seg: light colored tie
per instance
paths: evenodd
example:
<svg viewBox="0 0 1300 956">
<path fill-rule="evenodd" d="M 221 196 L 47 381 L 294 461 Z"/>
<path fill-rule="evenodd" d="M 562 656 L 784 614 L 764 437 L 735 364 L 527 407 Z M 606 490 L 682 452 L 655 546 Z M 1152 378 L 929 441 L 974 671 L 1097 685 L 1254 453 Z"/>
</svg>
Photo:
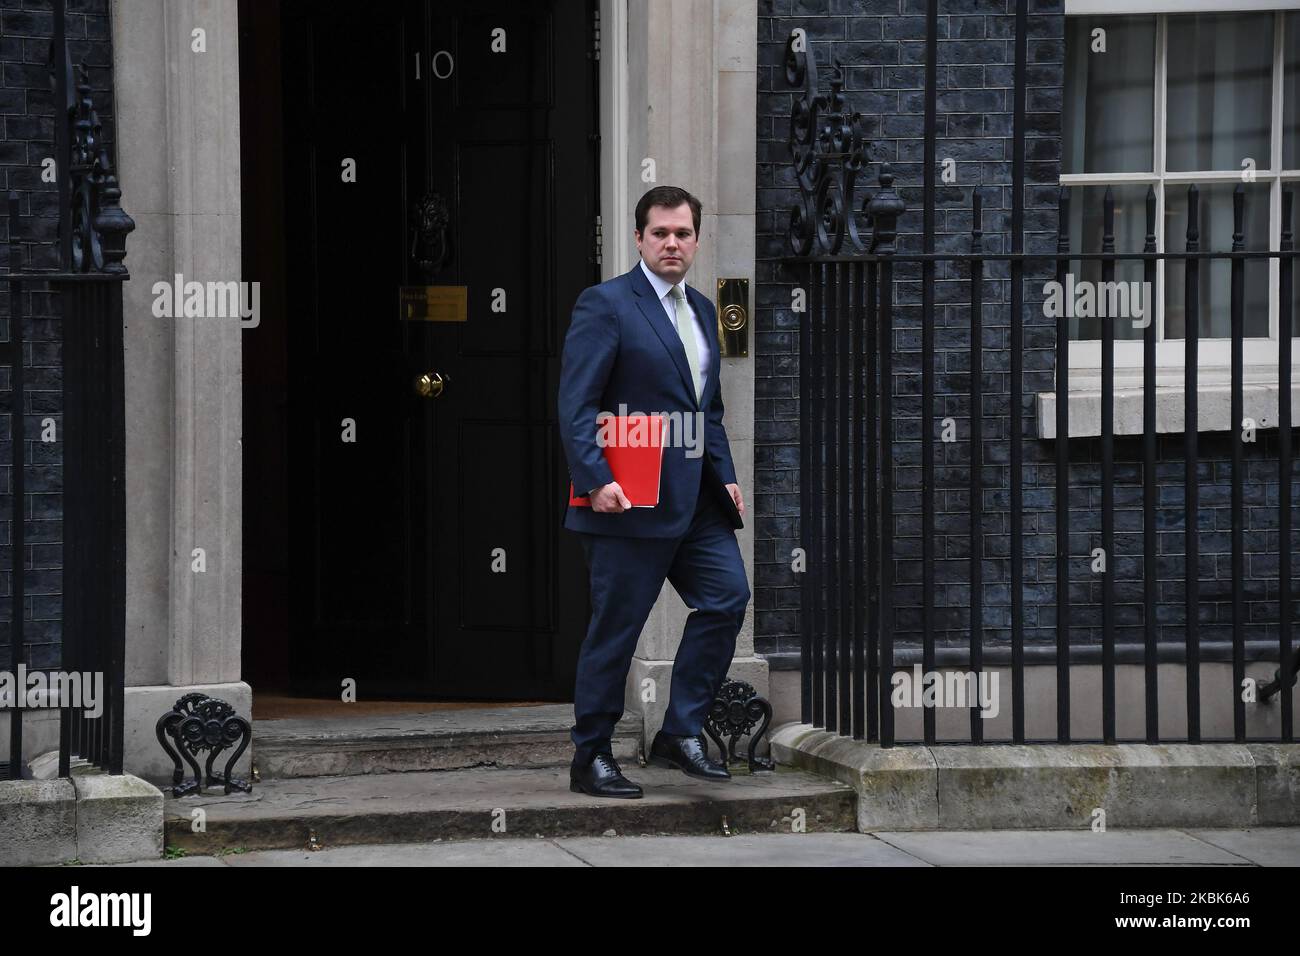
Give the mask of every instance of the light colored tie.
<svg viewBox="0 0 1300 956">
<path fill-rule="evenodd" d="M 677 330 L 685 351 L 692 377 L 698 404 L 702 397 L 703 381 L 700 366 L 698 348 L 694 324 L 686 300 L 685 289 L 679 284 L 674 284 L 670 291 L 674 301 Z"/>
</svg>

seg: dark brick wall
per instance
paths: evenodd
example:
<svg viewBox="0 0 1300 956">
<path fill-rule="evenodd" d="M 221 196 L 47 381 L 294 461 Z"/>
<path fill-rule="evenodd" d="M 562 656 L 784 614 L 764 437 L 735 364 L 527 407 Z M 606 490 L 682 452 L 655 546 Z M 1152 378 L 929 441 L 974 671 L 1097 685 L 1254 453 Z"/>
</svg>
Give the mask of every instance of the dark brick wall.
<svg viewBox="0 0 1300 956">
<path fill-rule="evenodd" d="M 791 570 L 791 552 L 799 546 L 799 316 L 789 306 L 800 277 L 781 265 L 789 210 L 798 196 L 786 148 L 793 91 L 786 84 L 783 48 L 791 30 L 802 26 L 812 44 L 823 92 L 828 91 L 833 57 L 843 64 L 848 107 L 863 114 L 872 162 L 890 161 L 908 210 L 900 222 L 900 251 L 920 251 L 924 117 L 924 0 L 761 0 L 759 22 L 757 201 L 755 578 L 756 648 L 762 654 L 798 652 L 800 576 Z M 968 250 L 971 188 L 981 187 L 985 250 L 1009 250 L 1013 140 L 1014 0 L 940 0 L 936 156 L 957 161 L 957 184 L 937 184 L 936 250 Z M 936 444 L 936 626 L 941 642 L 966 643 L 969 617 L 969 465 L 971 345 L 968 307 L 968 282 L 966 267 L 940 262 L 936 275 L 936 416 L 956 419 L 958 441 Z M 1054 388 L 1055 320 L 1043 316 L 1042 287 L 1054 269 L 1049 263 L 1029 263 L 1024 288 L 1024 634 L 1029 644 L 1055 641 L 1055 446 L 1035 438 L 1034 394 Z M 1010 641 L 1009 441 L 1009 272 L 1005 263 L 986 263 L 983 324 L 984 596 L 987 647 Z M 894 415 L 896 478 L 897 637 L 903 644 L 919 635 L 921 592 L 920 267 L 900 264 L 896 270 Z M 1055 251 L 1065 22 L 1061 0 L 1030 2 L 1025 147 L 1025 250 Z M 1277 442 L 1275 430 L 1247 448 L 1245 553 L 1248 637 L 1276 640 L 1277 600 Z M 1231 620 L 1230 451 L 1227 434 L 1202 434 L 1200 471 L 1201 635 L 1206 642 L 1229 637 Z M 1075 644 L 1100 642 L 1101 578 L 1090 571 L 1090 549 L 1101 546 L 1100 442 L 1071 441 L 1071 591 Z M 1117 638 L 1142 641 L 1142 503 L 1140 438 L 1122 438 L 1115 444 L 1115 556 Z M 1158 518 L 1161 640 L 1183 641 L 1183 472 L 1181 435 L 1160 439 Z M 873 165 L 863 186 L 873 190 L 877 169 Z M 1290 546 L 1300 552 L 1300 530 Z"/>
<path fill-rule="evenodd" d="M 60 664 L 62 633 L 62 367 L 59 297 L 43 283 L 31 283 L 24 294 L 26 471 L 25 534 L 26 600 L 25 659 L 31 667 L 56 667 Z M 54 100 L 47 67 L 53 24 L 51 0 L 0 0 L 0 273 L 9 271 L 11 230 L 5 198 L 12 189 L 19 196 L 19 267 L 26 270 L 53 270 L 59 265 L 56 245 L 58 224 L 57 184 L 42 182 L 42 160 L 54 155 Z M 109 0 L 67 0 L 66 33 L 72 63 L 86 63 L 105 142 L 114 142 Z M 0 667 L 8 667 L 13 563 L 11 526 L 12 448 L 9 413 L 0 416 Z M 8 284 L 0 282 L 0 336 L 8 340 L 10 311 Z M 0 366 L 0 404 L 11 407 L 10 368 Z M 58 442 L 41 442 L 42 422 L 49 417 L 56 422 Z"/>
</svg>

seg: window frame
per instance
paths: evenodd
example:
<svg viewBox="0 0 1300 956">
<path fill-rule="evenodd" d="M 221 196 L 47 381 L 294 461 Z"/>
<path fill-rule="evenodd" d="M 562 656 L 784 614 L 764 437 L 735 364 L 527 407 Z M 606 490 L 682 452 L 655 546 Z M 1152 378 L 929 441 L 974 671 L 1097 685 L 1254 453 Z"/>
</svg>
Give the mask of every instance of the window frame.
<svg viewBox="0 0 1300 956">
<path fill-rule="evenodd" d="M 1170 171 L 1166 170 L 1167 117 L 1167 45 L 1169 17 L 1197 13 L 1226 12 L 1274 12 L 1271 124 L 1267 169 L 1257 164 L 1254 182 L 1269 185 L 1269 249 L 1277 250 L 1280 243 L 1281 193 L 1284 184 L 1291 183 L 1300 194 L 1300 169 L 1282 169 L 1285 28 L 1287 12 L 1300 10 L 1300 1 L 1268 0 L 1184 0 L 1156 3 L 1133 0 L 1067 0 L 1065 16 L 1155 15 L 1155 78 L 1153 96 L 1153 144 L 1151 172 L 1060 174 L 1060 185 L 1088 187 L 1122 184 L 1150 184 L 1156 187 L 1156 248 L 1165 250 L 1165 190 L 1170 186 L 1241 181 L 1241 171 Z M 1246 338 L 1243 343 L 1243 374 L 1245 383 L 1276 384 L 1279 344 L 1278 259 L 1269 259 L 1269 338 Z M 1156 304 L 1156 345 L 1157 385 L 1162 389 L 1183 386 L 1185 339 L 1165 339 L 1165 261 L 1157 261 Z M 1096 390 L 1101 386 L 1101 339 L 1070 339 L 1069 356 L 1070 391 Z M 1231 339 L 1201 335 L 1198 348 L 1198 379 L 1208 387 L 1230 383 Z M 1141 384 L 1144 345 L 1142 339 L 1116 339 L 1114 353 L 1116 386 Z M 1300 356 L 1300 336 L 1293 336 L 1293 352 Z M 1072 104 L 1062 102 L 1063 117 Z M 1300 222 L 1292 224 L 1300 237 Z"/>
</svg>

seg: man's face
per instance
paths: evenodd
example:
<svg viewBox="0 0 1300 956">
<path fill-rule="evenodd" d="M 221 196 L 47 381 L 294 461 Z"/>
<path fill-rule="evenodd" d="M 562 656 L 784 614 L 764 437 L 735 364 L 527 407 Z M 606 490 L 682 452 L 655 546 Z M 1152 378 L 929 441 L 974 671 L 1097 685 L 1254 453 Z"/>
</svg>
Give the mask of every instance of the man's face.
<svg viewBox="0 0 1300 956">
<path fill-rule="evenodd" d="M 649 208 L 644 233 L 634 232 L 638 249 L 648 268 L 662 278 L 674 284 L 680 283 L 691 266 L 698 247 L 698 241 L 689 204 L 684 202 L 674 209 L 654 205 Z"/>
</svg>

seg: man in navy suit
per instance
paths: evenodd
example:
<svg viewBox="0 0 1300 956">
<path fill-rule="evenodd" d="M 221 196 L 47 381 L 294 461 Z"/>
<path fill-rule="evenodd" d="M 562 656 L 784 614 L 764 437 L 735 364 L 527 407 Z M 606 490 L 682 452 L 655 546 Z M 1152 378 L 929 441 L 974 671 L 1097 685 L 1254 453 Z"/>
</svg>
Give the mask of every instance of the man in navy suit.
<svg viewBox="0 0 1300 956">
<path fill-rule="evenodd" d="M 577 664 L 571 790 L 598 796 L 638 798 L 642 788 L 626 779 L 612 756 L 610 737 L 624 710 L 624 688 L 639 636 L 666 578 L 691 609 L 674 663 L 667 713 L 650 749 L 649 763 L 677 768 L 703 779 L 728 779 L 726 767 L 706 757 L 700 737 L 705 717 L 727 672 L 751 593 L 734 533 L 745 511 L 723 423 L 716 311 L 709 299 L 683 282 L 698 248 L 701 206 L 696 198 L 678 187 L 660 186 L 649 190 L 636 205 L 634 234 L 641 259 L 629 272 L 584 290 L 576 301 L 564 347 L 558 401 L 559 427 L 575 493 L 589 496 L 591 507 L 568 506 L 562 525 L 580 534 L 590 573 L 592 616 Z M 666 414 L 671 422 L 683 422 L 664 445 L 659 503 L 653 507 L 632 507 L 606 462 L 599 434 L 600 414 Z"/>
</svg>

